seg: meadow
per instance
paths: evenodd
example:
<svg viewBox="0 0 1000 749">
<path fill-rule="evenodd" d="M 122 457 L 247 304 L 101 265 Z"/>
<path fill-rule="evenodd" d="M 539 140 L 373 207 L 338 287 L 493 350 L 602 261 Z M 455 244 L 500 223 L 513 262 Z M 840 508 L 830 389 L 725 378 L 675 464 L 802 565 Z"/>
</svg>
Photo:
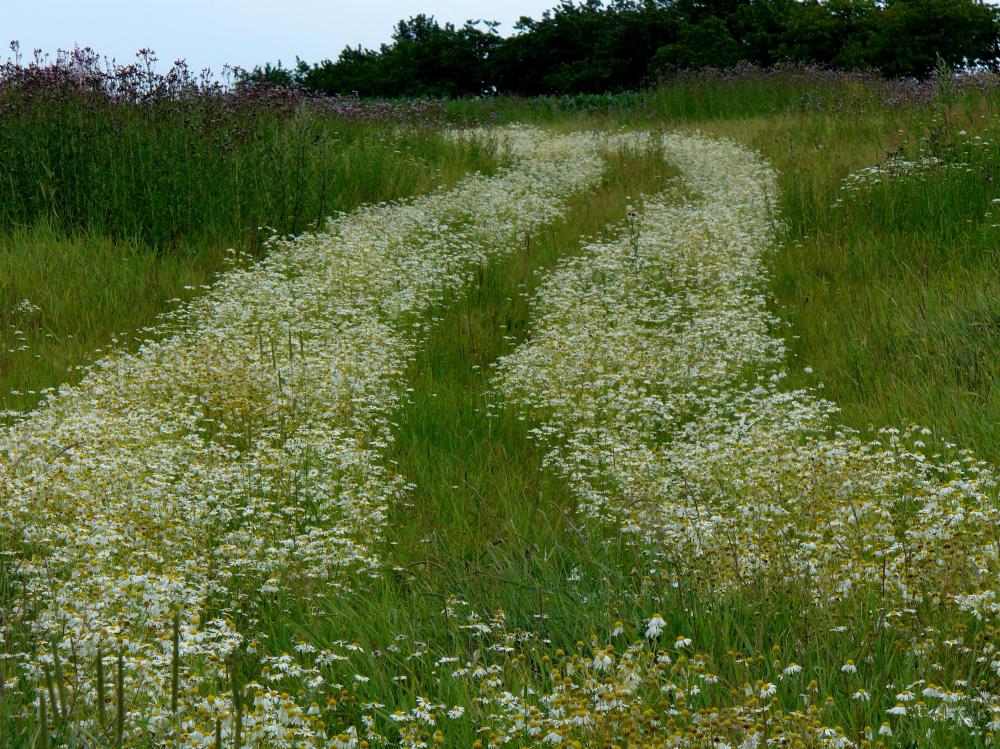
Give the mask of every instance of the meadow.
<svg viewBox="0 0 1000 749">
<path fill-rule="evenodd" d="M 78 82 L 93 62 L 68 60 L 61 73 L 46 66 L 7 68 L 5 166 L 3 310 L 10 330 L 2 382 L 9 423 L 0 439 L 1 732 L 4 746 L 405 747 L 996 746 L 1000 723 L 996 349 L 997 80 L 941 73 L 923 84 L 800 68 L 683 74 L 646 93 L 384 105 L 304 96 L 281 90 L 220 90 L 207 83 L 122 69 Z"/>
<path fill-rule="evenodd" d="M 260 256 L 264 241 L 272 236 L 300 232 L 334 214 L 367 203 L 391 200 L 453 183 L 469 171 L 495 169 L 500 157 L 488 146 L 458 148 L 436 135 L 438 112 L 427 103 L 388 105 L 310 97 L 299 91 L 228 89 L 179 65 L 157 74 L 152 56 L 130 65 L 107 66 L 92 52 L 79 50 L 56 59 L 10 60 L 0 70 L 0 146 L 5 172 L 0 191 L 0 340 L 5 354 L 0 369 L 0 404 L 16 412 L 32 407 L 48 389 L 79 378 L 77 367 L 110 344 L 136 345 L 161 312 L 191 297 L 227 263 Z"/>
</svg>

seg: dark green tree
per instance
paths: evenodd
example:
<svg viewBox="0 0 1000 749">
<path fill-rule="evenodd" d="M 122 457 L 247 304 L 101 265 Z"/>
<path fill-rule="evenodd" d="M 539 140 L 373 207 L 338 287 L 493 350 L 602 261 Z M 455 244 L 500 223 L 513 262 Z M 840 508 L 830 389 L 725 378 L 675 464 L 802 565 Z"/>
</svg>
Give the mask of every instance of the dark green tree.
<svg viewBox="0 0 1000 749">
<path fill-rule="evenodd" d="M 973 65 L 995 66 L 997 62 L 997 9 L 993 6 L 967 0 L 889 0 L 878 15 L 872 63 L 888 76 L 925 76 L 935 70 L 939 58 L 950 66 Z"/>
<path fill-rule="evenodd" d="M 778 53 L 779 57 L 797 62 L 814 63 L 841 69 L 867 69 L 874 66 L 873 50 L 877 34 L 877 14 L 881 11 L 874 0 L 807 0 L 790 5 Z"/>
<path fill-rule="evenodd" d="M 590 0 L 577 4 L 565 0 L 559 6 L 543 14 L 540 20 L 522 18 L 517 25 L 515 34 L 504 41 L 497 51 L 492 68 L 500 91 L 527 94 L 564 94 L 626 90 L 640 87 L 648 76 L 650 60 L 660 47 L 675 40 L 677 31 L 677 14 L 669 5 L 651 0 L 636 2 L 621 0 L 606 4 L 596 0 Z"/>
<path fill-rule="evenodd" d="M 697 22 L 680 21 L 676 42 L 661 47 L 651 61 L 651 68 L 659 72 L 668 72 L 673 69 L 714 67 L 723 68 L 731 67 L 744 60 L 742 45 L 732 36 L 725 21 L 714 15 L 702 16 Z"/>
<path fill-rule="evenodd" d="M 294 70 L 268 64 L 245 75 L 248 82 L 285 83 L 292 81 L 329 94 L 358 94 L 365 97 L 456 96 L 501 93 L 528 95 L 636 90 L 666 72 L 682 68 L 729 67 L 744 61 L 764 66 L 784 62 L 813 63 L 837 69 L 877 69 L 890 76 L 927 76 L 941 61 L 950 66 L 998 66 L 998 9 L 975 0 L 609 0 L 564 0 L 537 19 L 521 17 L 512 35 L 502 39 L 494 22 L 440 25 L 433 17 L 421 14 L 397 23 L 390 41 L 377 50 L 346 48 L 337 59 L 309 65 L 299 60 Z"/>
</svg>

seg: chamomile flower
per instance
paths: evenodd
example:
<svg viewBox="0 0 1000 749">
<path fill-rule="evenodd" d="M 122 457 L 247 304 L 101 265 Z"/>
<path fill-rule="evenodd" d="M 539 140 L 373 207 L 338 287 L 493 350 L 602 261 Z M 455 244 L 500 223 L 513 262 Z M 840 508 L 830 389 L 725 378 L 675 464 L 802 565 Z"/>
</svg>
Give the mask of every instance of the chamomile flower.
<svg viewBox="0 0 1000 749">
<path fill-rule="evenodd" d="M 652 639 L 658 638 L 666 625 L 665 621 L 659 613 L 656 613 L 648 620 L 645 633 L 647 638 Z"/>
</svg>

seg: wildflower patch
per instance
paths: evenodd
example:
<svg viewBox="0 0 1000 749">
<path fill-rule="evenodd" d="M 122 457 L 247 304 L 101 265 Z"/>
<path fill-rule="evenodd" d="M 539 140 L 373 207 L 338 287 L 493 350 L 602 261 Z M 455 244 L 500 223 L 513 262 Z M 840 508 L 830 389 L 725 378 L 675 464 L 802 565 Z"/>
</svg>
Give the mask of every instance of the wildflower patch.
<svg viewBox="0 0 1000 749">
<path fill-rule="evenodd" d="M 254 746 L 295 745 L 326 734 L 297 702 L 303 697 L 241 682 L 240 656 L 252 657 L 257 637 L 255 609 L 286 596 L 301 598 L 353 590 L 384 567 L 376 550 L 384 529 L 387 505 L 403 484 L 383 466 L 389 418 L 399 401 L 398 377 L 427 326 L 420 313 L 466 281 L 472 267 L 517 245 L 523 232 L 559 215 L 566 197 L 595 183 L 602 173 L 601 136 L 586 134 L 551 137 L 527 128 L 501 133 L 517 164 L 493 177 L 471 176 L 452 190 L 400 203 L 372 206 L 332 219 L 322 231 L 273 242 L 267 259 L 245 270 L 233 270 L 167 323 L 175 333 L 138 350 L 101 359 L 78 387 L 64 387 L 36 412 L 3 433 L 0 490 L 5 498 L 0 514 L 8 547 L 7 576 L 16 586 L 14 619 L 22 624 L 21 679 L 35 698 L 36 718 L 96 744 L 143 745 L 147 737 L 186 746 L 238 741 Z"/>
<path fill-rule="evenodd" d="M 836 407 L 816 391 L 784 388 L 784 343 L 774 333 L 781 325 L 767 309 L 763 258 L 775 238 L 770 210 L 775 201 L 775 176 L 757 155 L 734 143 L 697 136 L 667 135 L 662 146 L 680 166 L 697 197 L 684 203 L 652 204 L 617 241 L 596 243 L 550 275 L 537 299 L 537 332 L 531 341 L 501 362 L 499 388 L 536 420 L 535 437 L 548 446 L 547 462 L 570 484 L 587 516 L 615 524 L 645 549 L 652 569 L 667 588 L 689 591 L 707 606 L 735 597 L 787 595 L 802 603 L 801 616 L 816 616 L 837 632 L 878 632 L 894 628 L 913 633 L 913 684 L 866 683 L 862 677 L 874 656 L 841 670 L 856 680 L 858 699 L 945 682 L 946 700 L 933 688 L 915 705 L 888 708 L 884 736 L 902 718 L 931 726 L 942 723 L 973 736 L 991 735 L 997 728 L 998 682 L 996 590 L 1000 587 L 996 477 L 993 468 L 964 452 L 924 455 L 921 430 L 884 429 L 879 440 L 867 442 L 837 423 Z M 830 726 L 798 736 L 819 745 L 847 745 L 849 739 Z M 762 716 L 779 709 L 773 684 L 756 695 L 752 712 Z M 645 636 L 656 641 L 665 623 L 658 612 L 647 620 Z M 940 664 L 949 647 L 965 654 L 951 669 Z M 802 660 L 806 653 L 784 652 L 786 659 Z M 972 673 L 981 688 L 969 688 Z M 928 619 L 945 627 L 927 628 Z"/>
</svg>

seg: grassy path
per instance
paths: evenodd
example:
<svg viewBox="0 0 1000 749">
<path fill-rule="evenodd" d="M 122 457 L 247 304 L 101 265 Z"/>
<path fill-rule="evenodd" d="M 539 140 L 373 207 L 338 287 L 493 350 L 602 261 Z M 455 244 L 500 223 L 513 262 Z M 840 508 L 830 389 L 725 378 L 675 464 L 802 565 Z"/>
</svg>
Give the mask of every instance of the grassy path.
<svg viewBox="0 0 1000 749">
<path fill-rule="evenodd" d="M 398 507 L 392 522 L 401 564 L 432 560 L 445 565 L 497 557 L 498 547 L 505 546 L 502 557 L 513 557 L 533 546 L 551 547 L 563 536 L 562 513 L 572 510 L 563 482 L 541 467 L 542 453 L 536 442 L 528 438 L 524 417 L 495 397 L 492 364 L 530 337 L 531 298 L 540 281 L 559 259 L 577 253 L 583 240 L 623 226 L 627 204 L 638 203 L 643 192 L 659 192 L 674 173 L 655 151 L 614 152 L 602 185 L 572 200 L 563 219 L 525 237 L 520 251 L 479 269 L 472 288 L 444 303 L 431 335 L 406 372 L 411 395 L 399 417 L 392 457 L 401 474 L 414 485 L 408 504 Z"/>
<path fill-rule="evenodd" d="M 563 479 L 543 466 L 544 449 L 528 435 L 531 422 L 497 395 L 493 363 L 531 337 L 532 294 L 559 260 L 578 254 L 585 240 L 623 229 L 627 205 L 641 206 L 643 193 L 659 192 L 674 184 L 677 173 L 655 150 L 625 149 L 608 153 L 608 168 L 600 185 L 570 200 L 564 216 L 523 237 L 519 250 L 478 268 L 471 286 L 447 297 L 430 315 L 434 326 L 404 374 L 409 396 L 394 419 L 394 437 L 388 459 L 391 468 L 407 479 L 410 491 L 390 509 L 386 543 L 397 574 L 374 581 L 369 595 L 329 598 L 317 612 L 297 607 L 274 619 L 273 645 L 280 650 L 304 639 L 331 648 L 344 641 L 360 643 L 367 651 L 388 654 L 392 642 L 424 643 L 426 661 L 414 663 L 402 657 L 364 659 L 355 666 L 366 678 L 366 692 L 391 705 L 412 706 L 425 693 L 466 705 L 473 698 L 465 684 L 442 684 L 436 658 L 470 657 L 477 644 L 441 621 L 450 600 L 463 602 L 461 608 L 483 613 L 501 611 L 517 626 L 539 630 L 571 646 L 608 615 L 593 599 L 617 600 L 617 592 L 602 588 L 610 573 L 624 585 L 635 557 L 631 549 L 605 547 L 600 533 L 588 538 L 575 525 L 574 500 Z M 587 572 L 584 587 L 565 585 L 578 569 Z M 591 599 L 591 605 L 580 606 L 581 597 Z"/>
</svg>

